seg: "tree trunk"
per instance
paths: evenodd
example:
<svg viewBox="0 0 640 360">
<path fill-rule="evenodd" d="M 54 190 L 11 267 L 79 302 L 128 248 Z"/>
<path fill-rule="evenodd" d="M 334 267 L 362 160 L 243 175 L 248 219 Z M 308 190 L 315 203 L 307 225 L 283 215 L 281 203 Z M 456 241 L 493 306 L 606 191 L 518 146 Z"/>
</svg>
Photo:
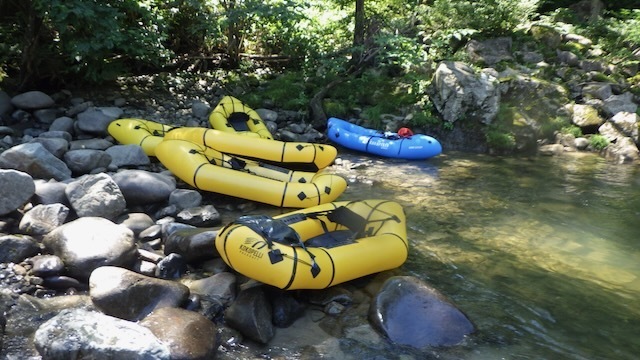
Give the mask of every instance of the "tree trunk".
<svg viewBox="0 0 640 360">
<path fill-rule="evenodd" d="M 365 15 L 364 0 L 355 0 L 355 12 L 354 17 L 355 23 L 354 27 L 353 48 L 351 62 L 351 67 L 357 67 L 362 59 L 364 49 L 365 37 Z"/>
</svg>

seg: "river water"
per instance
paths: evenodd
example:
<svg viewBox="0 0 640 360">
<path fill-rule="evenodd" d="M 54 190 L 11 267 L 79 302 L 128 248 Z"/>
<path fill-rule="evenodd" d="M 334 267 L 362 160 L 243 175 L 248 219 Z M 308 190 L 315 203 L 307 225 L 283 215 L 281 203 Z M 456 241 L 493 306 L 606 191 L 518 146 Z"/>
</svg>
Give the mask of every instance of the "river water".
<svg viewBox="0 0 640 360">
<path fill-rule="evenodd" d="M 424 280 L 448 296 L 476 325 L 477 331 L 466 343 L 455 349 L 445 349 L 435 352 L 437 358 L 474 359 L 636 359 L 640 353 L 640 183 L 640 170 L 637 166 L 612 164 L 593 154 L 568 153 L 557 157 L 518 158 L 456 153 L 444 154 L 426 161 L 412 162 L 373 158 L 341 152 L 342 168 L 356 168 L 346 173 L 352 182 L 340 200 L 379 198 L 394 199 L 404 205 L 409 229 L 410 256 L 400 271 Z"/>
</svg>

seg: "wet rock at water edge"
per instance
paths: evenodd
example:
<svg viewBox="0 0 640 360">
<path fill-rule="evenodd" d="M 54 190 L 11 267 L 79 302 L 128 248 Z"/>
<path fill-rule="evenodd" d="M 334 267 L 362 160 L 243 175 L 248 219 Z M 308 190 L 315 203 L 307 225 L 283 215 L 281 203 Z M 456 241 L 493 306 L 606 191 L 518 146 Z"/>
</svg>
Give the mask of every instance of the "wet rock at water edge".
<svg viewBox="0 0 640 360">
<path fill-rule="evenodd" d="M 154 335 L 169 347 L 172 359 L 197 360 L 214 359 L 217 347 L 216 336 L 216 327 L 214 323 L 199 313 L 178 308 L 161 308 L 156 310 L 139 322 L 140 325 L 149 328 Z"/>
<path fill-rule="evenodd" d="M 34 338 L 35 347 L 44 359 L 158 359 L 172 360 L 170 347 L 158 339 L 148 328 L 138 324 L 106 315 L 98 312 L 81 309 L 65 309 L 43 324 L 36 330 Z"/>
<path fill-rule="evenodd" d="M 188 269 L 187 263 L 184 258 L 180 255 L 175 253 L 171 253 L 158 262 L 156 267 L 155 276 L 160 279 L 178 279 L 187 273 Z"/>
<path fill-rule="evenodd" d="M 199 295 L 203 298 L 212 299 L 216 299 L 225 306 L 229 306 L 236 297 L 236 286 L 237 280 L 235 275 L 229 272 L 223 272 L 201 279 L 185 282 L 185 285 L 189 287 L 191 293 Z"/>
<path fill-rule="evenodd" d="M 52 255 L 36 255 L 26 260 L 32 266 L 31 273 L 37 276 L 45 277 L 58 275 L 62 273 L 64 269 L 64 264 L 62 260 L 58 256 Z"/>
<path fill-rule="evenodd" d="M 89 280 L 90 296 L 95 306 L 106 314 L 128 320 L 135 321 L 140 320 L 156 309 L 164 307 L 180 307 L 187 299 L 189 295 L 189 289 L 184 285 L 174 281 L 159 279 L 139 274 L 123 268 L 111 266 L 104 266 L 96 269 L 91 275 Z"/>
<path fill-rule="evenodd" d="M 302 317 L 306 309 L 305 305 L 294 297 L 292 296 L 290 292 L 284 291 L 277 289 L 273 289 L 270 293 L 272 312 L 272 322 L 277 327 L 285 328 L 293 324 L 298 319 Z"/>
<path fill-rule="evenodd" d="M 217 230 L 210 228 L 184 228 L 172 232 L 165 241 L 165 245 L 164 250 L 165 254 L 176 253 L 182 255 L 186 261 L 190 263 L 205 260 L 212 259 L 218 255 L 214 245 L 214 241 L 217 234 Z"/>
<path fill-rule="evenodd" d="M 459 310 L 440 292 L 417 279 L 410 276 L 394 276 L 385 281 L 380 290 L 373 300 L 370 306 L 369 316 L 372 326 L 395 343 L 411 346 L 420 349 L 433 346 L 452 346 L 461 343 L 467 336 L 475 331 L 474 326 L 464 313 Z"/>
<path fill-rule="evenodd" d="M 271 307 L 263 289 L 261 286 L 255 286 L 241 292 L 233 303 L 225 312 L 225 320 L 229 326 L 239 331 L 245 336 L 260 343 L 266 344 L 275 334 L 275 329 L 272 322 L 272 314 Z"/>
<path fill-rule="evenodd" d="M 100 266 L 109 265 L 128 267 L 133 265 L 137 257 L 137 250 L 132 231 L 123 226 L 115 224 L 107 219 L 95 217 L 84 217 L 67 223 L 57 228 L 43 237 L 43 244 L 50 253 L 61 258 L 65 264 L 68 275 L 80 279 L 88 279 L 93 270 Z"/>
<path fill-rule="evenodd" d="M 36 255 L 41 249 L 37 241 L 29 235 L 4 235 L 0 234 L 0 263 L 18 263 L 29 257 Z"/>
</svg>

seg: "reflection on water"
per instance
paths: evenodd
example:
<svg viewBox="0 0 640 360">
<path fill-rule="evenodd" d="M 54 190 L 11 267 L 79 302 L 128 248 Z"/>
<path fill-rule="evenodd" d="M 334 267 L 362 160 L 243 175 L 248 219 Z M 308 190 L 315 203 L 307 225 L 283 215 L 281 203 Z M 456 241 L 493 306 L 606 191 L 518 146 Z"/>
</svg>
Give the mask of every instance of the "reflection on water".
<svg viewBox="0 0 640 360">
<path fill-rule="evenodd" d="M 368 160 L 369 166 L 351 172 L 351 178 L 376 178 L 373 184 L 353 182 L 343 197 L 355 199 L 375 197 L 393 198 L 402 203 L 407 213 L 412 252 L 403 270 L 427 281 L 449 296 L 476 323 L 479 332 L 461 354 L 458 348 L 450 357 L 469 359 L 556 359 L 633 359 L 640 353 L 640 341 L 636 338 L 640 330 L 640 226 L 640 172 L 637 167 L 609 164 L 597 156 L 568 154 L 561 157 L 507 158 L 460 154 L 446 154 L 425 162 L 413 162 Z M 367 158 L 352 154 L 344 154 L 345 160 L 357 163 Z"/>
</svg>

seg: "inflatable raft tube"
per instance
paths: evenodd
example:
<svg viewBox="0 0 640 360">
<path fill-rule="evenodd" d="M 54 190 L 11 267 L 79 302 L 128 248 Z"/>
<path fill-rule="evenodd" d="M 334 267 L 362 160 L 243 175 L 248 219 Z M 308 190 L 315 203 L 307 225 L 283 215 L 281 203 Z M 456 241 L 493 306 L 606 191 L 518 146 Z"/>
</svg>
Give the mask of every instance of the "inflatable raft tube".
<svg viewBox="0 0 640 360">
<path fill-rule="evenodd" d="M 155 156 L 155 147 L 162 141 L 165 134 L 175 127 L 168 125 L 162 124 L 152 121 L 135 118 L 127 118 L 123 119 L 118 119 L 111 122 L 108 127 L 108 133 L 117 141 L 122 144 L 133 144 L 141 146 L 144 152 L 149 156 Z"/>
<path fill-rule="evenodd" d="M 286 208 L 301 208 L 313 206 L 333 201 L 345 191 L 347 184 L 345 179 L 337 175 L 325 173 L 312 173 L 295 171 L 263 163 L 224 154 L 204 145 L 185 140 L 174 140 L 166 139 L 156 146 L 156 155 L 163 165 L 176 176 L 193 187 L 201 190 L 218 193 Z"/>
<path fill-rule="evenodd" d="M 371 274 L 399 267 L 406 261 L 409 247 L 406 234 L 406 221 L 404 211 L 400 204 L 386 200 L 364 200 L 349 202 L 334 202 L 312 207 L 273 217 L 261 216 L 242 216 L 218 232 L 215 241 L 216 248 L 224 261 L 234 270 L 253 279 L 285 290 L 304 289 L 322 289 Z"/>
<path fill-rule="evenodd" d="M 229 132 L 268 139 L 273 139 L 272 135 L 258 113 L 237 99 L 231 96 L 224 96 L 209 116 L 209 121 L 213 129 L 216 129 L 225 132 Z"/>
<path fill-rule="evenodd" d="M 386 134 L 376 130 L 362 127 L 337 118 L 328 118 L 327 135 L 330 140 L 347 148 L 376 155 L 393 158 L 397 158 L 411 160 L 421 160 L 430 158 L 440 154 L 442 151 L 442 147 L 439 141 L 432 137 L 422 134 L 416 134 L 409 137 L 401 137 L 396 134 Z"/>
<path fill-rule="evenodd" d="M 333 145 L 312 143 L 292 142 L 282 142 L 282 141 L 248 137 L 235 133 L 223 132 L 213 129 L 190 127 L 172 129 L 165 134 L 165 139 L 181 139 L 205 145 L 223 153 L 264 162 L 268 162 L 288 168 L 315 172 L 332 164 L 337 156 L 337 150 Z"/>
</svg>

